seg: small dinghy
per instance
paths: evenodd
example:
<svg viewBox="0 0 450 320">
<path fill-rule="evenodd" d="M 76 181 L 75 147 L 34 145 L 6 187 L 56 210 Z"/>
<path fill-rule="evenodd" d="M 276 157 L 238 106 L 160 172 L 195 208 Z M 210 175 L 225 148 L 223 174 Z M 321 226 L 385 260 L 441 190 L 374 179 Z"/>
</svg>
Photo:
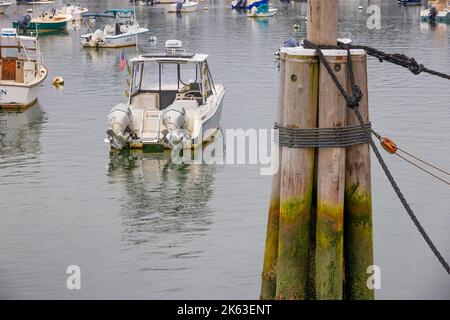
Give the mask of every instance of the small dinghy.
<svg viewBox="0 0 450 320">
<path fill-rule="evenodd" d="M 159 54 L 143 54 L 131 59 L 132 71 L 129 100 L 127 104 L 119 104 L 113 107 L 108 117 L 109 126 L 107 141 L 113 149 L 119 150 L 127 148 L 161 152 L 165 149 L 173 149 L 177 146 L 192 148 L 199 146 L 212 140 L 219 129 L 225 91 L 224 86 L 213 82 L 207 61 L 207 54 L 189 53 L 182 49 L 181 41 L 169 39 L 166 43 L 166 52 Z"/>
<path fill-rule="evenodd" d="M 199 3 L 197 2 L 192 1 L 188 0 L 180 0 L 176 3 L 168 6 L 167 12 L 170 13 L 182 13 L 193 12 L 197 11 L 197 10 Z"/>
<path fill-rule="evenodd" d="M 3 14 L 12 3 L 10 2 L 4 1 L 0 1 L 0 14 Z"/>
<path fill-rule="evenodd" d="M 0 108 L 19 110 L 33 105 L 38 100 L 38 92 L 41 84 L 47 76 L 47 70 L 42 64 L 40 51 L 37 38 L 33 37 L 17 35 L 16 29 L 10 28 L 2 28 L 0 36 L 0 49 L 2 53 L 0 66 Z"/>
<path fill-rule="evenodd" d="M 114 22 L 105 24 L 104 29 L 99 29 L 86 34 L 81 35 L 81 43 L 83 47 L 98 48 L 117 48 L 137 45 L 137 35 L 149 32 L 149 29 L 141 27 L 135 18 L 134 11 L 131 9 L 114 9 L 112 10 L 108 10 L 103 13 L 90 13 L 82 14 L 82 17 L 86 20 L 95 20 L 98 18 L 105 18 Z M 87 23 L 88 26 L 90 30 L 89 22 Z"/>
</svg>

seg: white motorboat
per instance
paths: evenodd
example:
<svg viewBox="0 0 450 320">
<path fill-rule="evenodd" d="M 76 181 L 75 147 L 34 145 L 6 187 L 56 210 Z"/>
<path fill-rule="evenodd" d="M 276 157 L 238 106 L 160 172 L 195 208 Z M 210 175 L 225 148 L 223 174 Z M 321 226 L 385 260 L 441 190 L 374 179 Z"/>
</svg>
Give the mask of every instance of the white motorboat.
<svg viewBox="0 0 450 320">
<path fill-rule="evenodd" d="M 262 12 L 252 11 L 247 14 L 247 17 L 250 18 L 261 18 L 272 17 L 277 13 L 278 9 L 276 8 L 271 8 L 266 12 Z"/>
<path fill-rule="evenodd" d="M 180 0 L 176 3 L 168 6 L 167 12 L 172 13 L 182 13 L 193 12 L 197 11 L 199 3 L 197 2 L 192 1 L 188 0 Z"/>
<path fill-rule="evenodd" d="M 84 19 L 94 20 L 98 18 L 106 18 L 114 21 L 105 25 L 103 29 L 99 29 L 83 35 L 81 35 L 81 43 L 83 47 L 102 48 L 116 48 L 137 45 L 137 35 L 149 32 L 149 29 L 141 27 L 136 20 L 132 9 L 115 9 L 111 10 L 108 10 L 103 13 L 91 13 L 81 14 Z"/>
<path fill-rule="evenodd" d="M 47 75 L 47 70 L 42 64 L 41 54 L 39 49 L 38 38 L 18 35 L 14 28 L 2 28 L 0 36 L 1 63 L 0 82 L 0 108 L 6 108 L 20 109 L 28 107 L 32 105 L 37 101 L 40 84 L 43 82 Z"/>
<path fill-rule="evenodd" d="M 169 39 L 166 43 L 166 52 L 161 54 L 143 54 L 131 59 L 132 69 L 132 79 L 129 90 L 129 100 L 127 104 L 119 104 L 113 107 L 108 117 L 109 123 L 108 137 L 105 141 L 110 143 L 111 148 L 119 150 L 129 148 L 156 151 L 162 151 L 166 149 L 174 149 L 177 145 L 186 148 L 194 148 L 213 140 L 219 128 L 225 91 L 224 86 L 213 82 L 207 61 L 207 54 L 189 53 L 182 49 L 181 41 Z"/>
<path fill-rule="evenodd" d="M 89 11 L 87 7 L 83 7 L 78 3 L 69 3 L 56 11 L 57 14 L 64 14 L 71 15 L 72 17 L 72 21 L 80 21 L 83 19 L 81 15 L 86 13 Z"/>
<path fill-rule="evenodd" d="M 275 15 L 278 10 L 279 9 L 275 8 L 272 4 L 263 3 L 257 7 L 256 6 L 252 7 L 250 11 L 247 15 L 247 17 L 252 18 L 262 18 L 271 17 Z"/>
<path fill-rule="evenodd" d="M 12 5 L 12 3 L 10 2 L 4 1 L 0 1 L 0 14 L 6 13 L 5 12 L 10 5 Z"/>
</svg>

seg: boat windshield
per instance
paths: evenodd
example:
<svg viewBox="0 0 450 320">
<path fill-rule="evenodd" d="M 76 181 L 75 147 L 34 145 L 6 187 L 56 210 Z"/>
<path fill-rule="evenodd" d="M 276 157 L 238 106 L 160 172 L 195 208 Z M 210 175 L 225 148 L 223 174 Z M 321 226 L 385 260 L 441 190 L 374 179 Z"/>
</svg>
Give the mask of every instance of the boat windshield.
<svg viewBox="0 0 450 320">
<path fill-rule="evenodd" d="M 181 62 L 147 63 L 139 62 L 134 64 L 133 73 L 133 77 L 132 92 L 141 91 L 175 91 L 179 92 L 195 90 L 201 92 L 201 84 L 200 63 L 179 63 Z"/>
</svg>

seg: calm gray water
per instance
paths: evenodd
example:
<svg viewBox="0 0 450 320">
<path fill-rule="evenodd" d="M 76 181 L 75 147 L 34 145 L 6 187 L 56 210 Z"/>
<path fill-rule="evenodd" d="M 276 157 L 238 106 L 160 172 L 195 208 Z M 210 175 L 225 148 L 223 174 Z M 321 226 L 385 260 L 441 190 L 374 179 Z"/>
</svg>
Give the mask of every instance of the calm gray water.
<svg viewBox="0 0 450 320">
<path fill-rule="evenodd" d="M 66 35 L 41 37 L 41 46 L 50 74 L 41 91 L 39 104 L 20 114 L 0 114 L 2 142 L 0 146 L 0 298 L 137 298 L 247 299 L 258 298 L 264 246 L 270 177 L 259 175 L 259 166 L 173 166 L 163 155 L 141 160 L 124 157 L 110 158 L 108 146 L 104 142 L 108 111 L 115 104 L 124 100 L 125 76 L 114 67 L 120 50 L 91 51 L 80 48 L 79 37 L 83 29 L 68 31 Z M 264 21 L 255 21 L 228 9 L 228 1 L 207 0 L 204 4 L 209 10 L 181 16 L 167 15 L 163 6 L 137 9 L 139 20 L 148 20 L 151 32 L 140 40 L 145 51 L 163 47 L 165 39 L 181 39 L 187 49 L 210 54 L 210 64 L 215 81 L 223 83 L 227 89 L 222 124 L 224 128 L 271 128 L 274 120 L 279 76 L 272 54 L 289 35 L 305 37 L 305 23 L 300 17 L 306 14 L 306 2 L 274 3 L 280 8 L 277 17 Z M 405 148 L 447 168 L 450 161 L 449 107 L 450 93 L 448 82 L 426 75 L 416 77 L 403 69 L 371 59 L 369 64 L 371 117 L 377 131 L 390 136 Z M 378 299 L 450 298 L 450 280 L 417 232 L 393 193 L 374 160 L 373 180 L 375 261 L 382 269 L 382 287 L 376 294 Z M 445 24 L 430 29 L 419 22 L 419 8 L 402 8 L 393 1 L 369 1 L 382 7 L 382 30 L 366 29 L 367 13 L 358 10 L 359 5 L 367 6 L 367 1 L 341 0 L 340 36 L 352 37 L 355 42 L 411 55 L 431 68 L 450 72 L 449 40 L 450 31 Z M 450 191 L 445 186 L 397 159 L 386 155 L 386 159 L 412 206 L 444 256 L 450 259 Z M 65 286 L 67 265 L 78 264 L 82 271 L 82 289 L 69 291 Z M 102 1 L 89 1 L 90 11 L 129 6 L 126 0 Z M 26 8 L 12 6 L 0 19 L 1 27 L 7 26 Z M 55 75 L 65 78 L 65 88 L 57 90 L 49 84 Z M 148 41 L 153 34 L 159 41 L 155 45 Z M 300 23 L 300 30 L 293 31 L 293 23 Z M 127 56 L 133 56 L 135 49 L 127 49 Z"/>
</svg>

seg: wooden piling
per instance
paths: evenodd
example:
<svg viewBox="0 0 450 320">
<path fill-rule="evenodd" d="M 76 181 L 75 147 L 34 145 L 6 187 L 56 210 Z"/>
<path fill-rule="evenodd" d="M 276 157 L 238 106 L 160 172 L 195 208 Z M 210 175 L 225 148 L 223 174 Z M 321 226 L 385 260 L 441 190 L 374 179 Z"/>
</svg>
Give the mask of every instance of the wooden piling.
<svg viewBox="0 0 450 320">
<path fill-rule="evenodd" d="M 283 163 L 281 169 L 280 208 L 278 257 L 276 287 L 276 299 L 307 299 L 307 290 L 310 248 L 309 233 L 309 228 L 311 213 L 314 167 L 314 148 L 293 148 L 281 147 Z M 318 62 L 315 56 L 297 56 L 288 54 L 286 58 L 285 91 L 283 126 L 293 128 L 311 128 L 316 127 L 317 121 Z"/>
<path fill-rule="evenodd" d="M 318 152 L 317 187 L 317 206 L 315 263 L 316 269 L 316 298 L 320 300 L 336 300 L 343 299 L 343 242 L 345 167 L 346 148 L 319 148 Z M 346 125 L 346 119 L 347 107 L 345 99 L 339 93 L 333 81 L 322 64 L 319 73 L 319 127 L 323 128 L 342 127 Z M 328 62 L 333 69 L 338 79 L 346 87 L 346 60 L 345 51 L 343 56 L 327 57 Z"/>
<path fill-rule="evenodd" d="M 279 218 L 280 202 L 281 165 L 282 159 L 280 147 L 278 151 L 279 153 L 278 170 L 274 175 L 272 179 L 272 186 L 269 207 L 267 228 L 264 261 L 262 276 L 262 281 L 260 299 L 265 300 L 270 300 L 275 298 L 276 290 L 276 272 L 278 256 Z M 283 124 L 284 100 L 285 96 L 284 91 L 285 86 L 286 54 L 284 53 L 280 53 L 280 70 L 279 93 L 277 115 L 277 124 Z"/>
<path fill-rule="evenodd" d="M 318 153 L 317 184 L 317 206 L 315 264 L 315 271 L 316 299 L 343 299 L 343 221 L 345 174 L 345 157 L 346 153 L 344 148 L 319 148 Z M 338 0 L 308 0 L 308 23 L 307 30 L 308 40 L 320 45 L 336 45 L 337 41 L 338 9 Z M 345 99 L 341 96 L 330 76 L 323 65 L 320 66 L 319 77 L 318 122 L 320 128 L 342 127 L 346 125 L 346 118 L 347 108 Z M 345 85 L 347 77 L 346 72 L 346 58 L 345 53 L 337 56 L 327 56 L 328 61 L 339 81 Z"/>
<path fill-rule="evenodd" d="M 346 299 L 355 300 L 369 300 L 374 299 L 374 291 L 369 289 L 366 283 L 368 278 L 367 269 L 373 262 L 372 210 L 371 184 L 370 148 L 369 144 L 361 144 L 347 148 L 346 163 L 345 203 L 344 224 L 345 270 L 346 274 L 345 285 L 345 293 Z M 359 109 L 365 121 L 369 122 L 368 101 L 367 56 L 365 53 L 352 54 L 353 70 L 354 70 L 355 82 L 360 88 L 363 94 Z M 348 125 L 360 124 L 355 115 L 354 111 L 349 109 L 347 112 L 347 121 Z M 352 90 L 349 86 L 348 90 Z"/>
<path fill-rule="evenodd" d="M 368 143 L 345 148 L 297 148 L 281 147 L 280 171 L 273 177 L 261 294 L 261 299 L 304 299 L 308 298 L 325 299 L 374 299 L 374 292 L 367 288 L 367 268 L 373 264 L 370 152 Z M 353 110 L 349 109 L 325 67 L 319 64 L 313 50 L 285 49 L 281 69 L 280 92 L 277 121 L 285 128 L 328 128 L 359 124 Z M 308 0 L 308 40 L 318 45 L 335 45 L 337 41 L 338 0 Z M 364 94 L 359 109 L 366 121 L 368 121 L 367 59 L 364 50 L 353 50 L 352 60 L 355 81 Z M 324 55 L 340 83 L 352 94 L 347 66 L 347 52 L 343 50 L 328 51 Z"/>
</svg>

